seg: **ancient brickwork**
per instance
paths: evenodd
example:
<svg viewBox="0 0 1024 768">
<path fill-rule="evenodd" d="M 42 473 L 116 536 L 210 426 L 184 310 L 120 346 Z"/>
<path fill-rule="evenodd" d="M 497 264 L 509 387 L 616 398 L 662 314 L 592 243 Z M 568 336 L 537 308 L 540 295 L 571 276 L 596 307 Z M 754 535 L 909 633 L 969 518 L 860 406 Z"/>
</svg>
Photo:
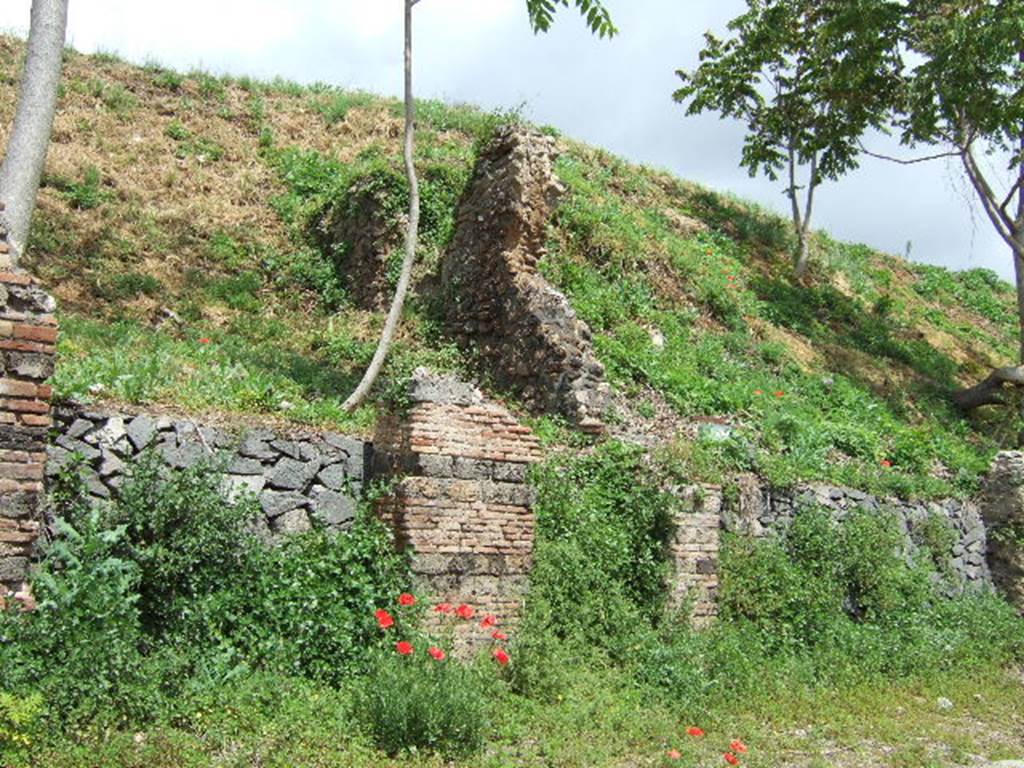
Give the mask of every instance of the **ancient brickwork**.
<svg viewBox="0 0 1024 768">
<path fill-rule="evenodd" d="M 442 261 L 442 284 L 447 292 L 448 318 L 453 335 L 478 354 L 497 383 L 521 393 L 530 408 L 560 414 L 586 430 L 601 431 L 610 396 L 602 365 L 593 354 L 590 332 L 563 296 L 540 275 L 536 266 L 545 253 L 548 221 L 562 188 L 553 172 L 555 141 L 535 131 L 509 128 L 499 132 L 479 158 L 472 182 L 459 205 L 455 236 Z"/>
<path fill-rule="evenodd" d="M 48 450 L 47 475 L 54 476 L 77 456 L 82 462 L 80 470 L 90 495 L 99 501 L 112 498 L 122 485 L 129 467 L 145 450 L 153 450 L 170 468 L 185 469 L 205 461 L 222 470 L 229 495 L 252 494 L 258 501 L 264 517 L 253 522 L 269 535 L 303 532 L 315 525 L 341 530 L 351 525 L 370 469 L 372 445 L 360 439 L 329 432 L 292 431 L 288 433 L 263 427 L 231 430 L 200 424 L 188 419 L 161 414 L 134 413 L 69 406 L 55 409 L 57 436 Z"/>
<path fill-rule="evenodd" d="M 410 392 L 412 406 L 406 414 L 390 418 L 380 428 L 375 442 L 378 471 L 404 476 L 380 506 L 381 516 L 393 526 L 399 547 L 413 551 L 412 567 L 417 580 L 433 600 L 473 606 L 479 614 L 495 614 L 503 626 L 515 622 L 525 594 L 534 545 L 533 491 L 527 483 L 528 466 L 540 458 L 537 438 L 502 406 L 485 400 L 478 389 L 445 377 L 432 376 L 421 370 L 416 373 Z M 461 629 L 471 633 L 476 625 L 467 623 Z"/>
<path fill-rule="evenodd" d="M 699 485 L 679 489 L 674 493 L 680 502 L 674 521 L 675 529 L 669 548 L 674 573 L 669 602 L 672 607 L 685 609 L 696 626 L 706 624 L 717 612 L 717 598 L 719 583 L 718 564 L 723 496 L 719 486 Z"/>
<path fill-rule="evenodd" d="M 43 489 L 47 436 L 50 420 L 51 388 L 46 382 L 53 372 L 57 334 L 54 300 L 26 273 L 9 271 L 0 273 L 0 593 L 22 590 L 39 530 Z M 8 249 L 0 236 L 0 256 Z"/>
</svg>

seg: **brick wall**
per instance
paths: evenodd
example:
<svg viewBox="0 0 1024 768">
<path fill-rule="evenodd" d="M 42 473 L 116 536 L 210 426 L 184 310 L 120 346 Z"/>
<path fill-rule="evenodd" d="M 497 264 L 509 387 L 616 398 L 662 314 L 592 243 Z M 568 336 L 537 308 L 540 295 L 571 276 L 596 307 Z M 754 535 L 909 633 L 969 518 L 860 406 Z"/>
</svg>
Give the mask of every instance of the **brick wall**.
<svg viewBox="0 0 1024 768">
<path fill-rule="evenodd" d="M 433 376 L 418 370 L 411 387 L 412 406 L 405 415 L 392 417 L 381 425 L 375 443 L 378 472 L 403 477 L 380 505 L 381 516 L 395 529 L 398 547 L 413 551 L 412 568 L 418 582 L 434 601 L 472 604 L 479 614 L 495 614 L 503 625 L 515 622 L 526 590 L 534 543 L 533 491 L 526 482 L 529 465 L 540 458 L 537 438 L 502 406 L 485 400 L 477 388 L 447 378 Z M 474 623 L 459 625 L 465 631 L 475 631 Z"/>
<path fill-rule="evenodd" d="M 21 272 L 0 272 L 0 593 L 22 590 L 39 527 L 46 456 L 47 431 L 50 424 L 50 388 L 46 381 L 53 373 L 57 327 L 54 316 L 55 302 L 30 276 Z M 0 237 L 0 255 L 6 254 L 7 246 Z"/>
<path fill-rule="evenodd" d="M 669 548 L 675 577 L 671 586 L 670 603 L 675 608 L 687 607 L 694 623 L 699 626 L 705 624 L 717 614 L 717 596 L 719 584 L 718 564 L 723 496 L 719 486 L 690 486 L 674 491 L 681 503 L 675 517 L 675 532 Z"/>
</svg>

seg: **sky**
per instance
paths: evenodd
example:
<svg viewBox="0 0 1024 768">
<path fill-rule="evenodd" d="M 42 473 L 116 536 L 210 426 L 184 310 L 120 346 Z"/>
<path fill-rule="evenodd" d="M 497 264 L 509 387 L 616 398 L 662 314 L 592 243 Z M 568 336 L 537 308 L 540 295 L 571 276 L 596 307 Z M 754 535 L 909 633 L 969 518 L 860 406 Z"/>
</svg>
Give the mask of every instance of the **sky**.
<svg viewBox="0 0 1024 768">
<path fill-rule="evenodd" d="M 605 0 L 621 33 L 611 41 L 593 38 L 574 12 L 564 11 L 549 34 L 536 36 L 529 29 L 523 0 L 424 0 L 415 9 L 415 85 L 418 96 L 476 104 L 487 109 L 523 107 L 525 117 L 628 158 L 746 198 L 784 214 L 789 206 L 780 182 L 751 177 L 738 166 L 744 126 L 709 115 L 689 116 L 670 96 L 679 83 L 674 71 L 695 67 L 706 29 L 724 32 L 726 23 L 746 7 L 744 0 Z M 396 0 L 180 0 L 170 3 L 129 0 L 70 0 L 68 43 L 82 52 L 109 51 L 137 63 L 156 62 L 179 69 L 325 83 L 398 96 L 402 86 L 402 1 Z M 835 236 L 926 262 L 959 269 L 987 267 L 1008 278 L 1013 272 L 1008 248 L 994 233 L 956 163 L 947 159 L 907 167 L 865 157 L 858 171 L 818 189 L 813 225 Z M 0 7 L 0 30 L 26 34 L 31 0 L 5 0 Z M 874 151 L 912 156 L 887 136 L 869 136 L 864 143 Z"/>
</svg>

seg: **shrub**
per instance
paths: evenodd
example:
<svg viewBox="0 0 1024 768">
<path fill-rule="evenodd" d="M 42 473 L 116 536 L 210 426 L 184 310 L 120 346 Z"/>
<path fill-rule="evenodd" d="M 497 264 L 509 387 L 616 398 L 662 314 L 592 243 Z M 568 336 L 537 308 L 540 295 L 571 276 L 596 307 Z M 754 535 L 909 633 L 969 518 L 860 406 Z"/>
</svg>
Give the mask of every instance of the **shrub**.
<svg viewBox="0 0 1024 768">
<path fill-rule="evenodd" d="M 0 691 L 0 761 L 12 760 L 23 757 L 27 754 L 38 734 L 43 707 L 43 698 L 36 693 L 21 697 Z"/>
</svg>

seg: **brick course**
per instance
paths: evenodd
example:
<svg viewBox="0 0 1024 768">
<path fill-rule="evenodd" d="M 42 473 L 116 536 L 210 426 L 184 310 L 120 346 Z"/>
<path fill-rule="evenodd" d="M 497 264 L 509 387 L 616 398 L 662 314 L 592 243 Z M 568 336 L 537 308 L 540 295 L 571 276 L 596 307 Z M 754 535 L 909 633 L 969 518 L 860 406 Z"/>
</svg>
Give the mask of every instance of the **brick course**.
<svg viewBox="0 0 1024 768">
<path fill-rule="evenodd" d="M 55 307 L 53 300 L 29 274 L 12 270 L 0 272 L 0 599 L 9 592 L 27 593 L 25 582 L 39 531 L 46 458 L 47 428 L 50 424 L 50 400 L 53 390 L 44 382 L 52 372 L 58 331 L 53 314 Z M 5 241 L 0 231 L 0 244 Z"/>
<path fill-rule="evenodd" d="M 480 615 L 494 614 L 503 627 L 517 622 L 532 562 L 535 523 L 532 508 L 535 496 L 526 482 L 528 466 L 540 458 L 538 439 L 502 406 L 485 400 L 476 388 L 422 371 L 416 373 L 411 389 L 412 408 L 403 416 L 390 417 L 381 426 L 375 440 L 378 472 L 405 475 L 378 507 L 381 515 L 394 529 L 398 547 L 413 551 L 412 568 L 417 581 L 433 601 L 472 605 Z M 459 623 L 459 644 L 469 645 L 488 636 L 474 622 Z"/>
</svg>

